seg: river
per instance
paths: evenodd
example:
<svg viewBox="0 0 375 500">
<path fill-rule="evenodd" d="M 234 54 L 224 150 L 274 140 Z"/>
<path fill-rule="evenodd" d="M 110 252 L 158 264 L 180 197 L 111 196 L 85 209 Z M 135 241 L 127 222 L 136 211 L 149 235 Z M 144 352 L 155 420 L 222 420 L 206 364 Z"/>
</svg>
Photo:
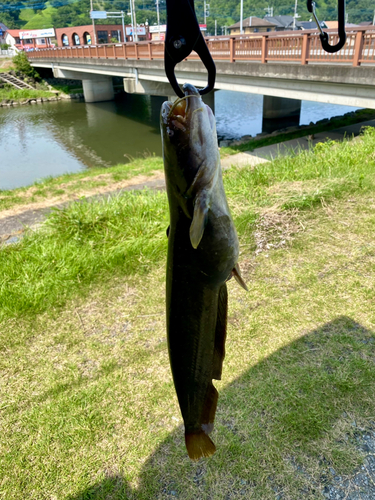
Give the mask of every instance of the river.
<svg viewBox="0 0 375 500">
<path fill-rule="evenodd" d="M 112 102 L 90 104 L 74 101 L 61 101 L 36 105 L 10 108 L 0 108 L 0 191 L 29 185 L 47 176 L 56 176 L 69 172 L 77 172 L 95 166 L 109 166 L 128 162 L 131 158 L 146 154 L 161 155 L 161 144 L 159 126 L 159 112 L 162 99 L 151 99 L 147 96 L 131 95 L 122 95 L 122 97 Z M 262 131 L 262 96 L 225 91 L 217 91 L 215 95 L 215 110 L 218 134 L 221 139 L 239 138 L 244 135 L 255 135 Z M 324 118 L 340 115 L 358 108 L 302 101 L 300 124 L 308 124 Z"/>
</svg>

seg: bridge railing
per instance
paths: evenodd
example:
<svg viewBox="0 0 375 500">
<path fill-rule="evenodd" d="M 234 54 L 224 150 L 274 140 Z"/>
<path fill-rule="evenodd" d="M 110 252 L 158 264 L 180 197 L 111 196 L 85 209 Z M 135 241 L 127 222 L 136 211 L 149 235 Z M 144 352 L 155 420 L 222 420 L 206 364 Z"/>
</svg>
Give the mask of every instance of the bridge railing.
<svg viewBox="0 0 375 500">
<path fill-rule="evenodd" d="M 259 35 L 244 35 L 207 37 L 206 42 L 214 60 L 234 62 L 239 61 L 251 61 L 264 63 L 282 61 L 298 63 L 304 65 L 311 63 L 334 63 L 357 66 L 364 64 L 375 64 L 375 26 L 348 30 L 346 43 L 340 51 L 334 54 L 326 53 L 321 46 L 319 35 L 312 31 L 300 32 L 276 32 Z M 128 42 L 124 44 L 107 44 L 92 46 L 61 47 L 52 49 L 43 49 L 27 53 L 30 59 L 42 58 L 47 59 L 65 58 L 84 59 L 100 58 L 107 59 L 138 59 L 151 60 L 164 58 L 164 41 L 151 41 L 149 42 Z M 333 30 L 327 30 L 330 35 L 330 42 L 333 46 L 338 40 L 338 34 Z M 188 59 L 198 59 L 197 53 L 193 52 Z"/>
</svg>

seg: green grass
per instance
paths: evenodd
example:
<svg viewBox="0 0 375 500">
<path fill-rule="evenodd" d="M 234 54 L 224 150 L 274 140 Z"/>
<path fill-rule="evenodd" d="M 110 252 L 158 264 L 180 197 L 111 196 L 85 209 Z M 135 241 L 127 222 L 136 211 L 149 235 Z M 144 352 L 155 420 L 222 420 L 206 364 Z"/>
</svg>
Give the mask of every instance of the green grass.
<svg viewBox="0 0 375 500">
<path fill-rule="evenodd" d="M 166 194 L 147 192 L 135 194 L 129 193 L 96 203 L 87 202 L 75 203 L 64 209 L 55 211 L 42 232 L 30 232 L 15 252 L 12 246 L 0 253 L 0 275 L 4 276 L 0 292 L 0 301 L 3 305 L 0 317 L 12 316 L 29 310 L 41 312 L 56 303 L 62 304 L 70 294 L 83 293 L 83 288 L 100 276 L 104 276 L 121 268 L 125 274 L 134 273 L 140 260 L 153 263 L 161 256 L 165 247 L 165 239 L 162 235 L 168 224 L 166 217 Z M 330 141 L 317 145 L 312 153 L 304 151 L 295 157 L 280 158 L 269 164 L 257 166 L 253 169 L 232 169 L 225 173 L 225 182 L 228 195 L 234 202 L 233 209 L 237 227 L 243 239 L 251 243 L 254 226 L 261 208 L 279 206 L 280 210 L 295 209 L 308 209 L 358 191 L 364 193 L 374 189 L 375 146 L 375 129 L 367 127 L 361 141 L 337 143 Z M 63 178 L 49 180 L 36 191 L 36 196 L 43 197 L 46 185 L 55 193 Z M 133 168 L 120 167 L 109 170 L 114 179 L 119 180 L 134 172 Z M 75 180 L 91 178 L 93 186 L 98 185 L 93 172 L 74 175 Z M 151 159 L 148 168 L 156 164 L 156 159 Z"/>
<path fill-rule="evenodd" d="M 15 68 L 6 68 L 0 67 L 0 72 L 8 72 L 13 69 Z M 1 83 L 4 83 L 2 80 Z"/>
<path fill-rule="evenodd" d="M 12 100 L 18 101 L 31 98 L 35 99 L 41 97 L 53 97 L 55 94 L 48 91 L 41 90 L 25 89 L 17 89 L 11 88 L 9 89 L 0 89 L 0 101 L 7 99 Z"/>
<path fill-rule="evenodd" d="M 240 498 L 266 500 L 324 499 L 324 488 L 352 479 L 363 463 L 363 435 L 375 430 L 373 396 L 375 389 L 375 243 L 374 129 L 367 129 L 361 141 L 316 146 L 316 150 L 249 169 L 231 169 L 224 173 L 225 186 L 241 240 L 240 264 L 250 292 L 246 293 L 231 280 L 229 284 L 228 336 L 222 381 L 215 382 L 220 395 L 213 438 L 218 450 L 212 458 L 192 464 L 186 456 L 181 418 L 170 373 L 165 330 L 164 284 L 167 216 L 167 203 L 165 193 L 129 193 L 100 202 L 80 202 L 53 214 L 45 226 L 35 233 L 30 231 L 21 243 L 0 250 L 1 323 L 0 446 L 0 497 L 11 500 L 53 498 L 57 500 L 178 498 L 183 500 Z"/>
<path fill-rule="evenodd" d="M 149 157 L 134 159 L 129 163 L 106 168 L 101 167 L 88 169 L 82 172 L 54 177 L 48 177 L 36 182 L 31 186 L 24 187 L 11 190 L 0 190 L 0 210 L 6 210 L 19 205 L 27 204 L 44 200 L 60 195 L 68 194 L 74 196 L 82 190 L 88 191 L 93 190 L 99 185 L 113 186 L 114 191 L 117 188 L 116 183 L 129 179 L 138 175 L 150 175 L 154 172 L 163 169 L 163 163 L 161 158 L 149 156 Z M 97 180 L 98 176 L 102 176 L 100 182 Z"/>
<path fill-rule="evenodd" d="M 77 84 L 71 86 L 67 85 L 60 85 L 54 84 L 53 87 L 56 90 L 63 93 L 68 94 L 83 93 L 83 88 L 81 87 L 79 87 L 79 83 L 75 83 Z"/>
<path fill-rule="evenodd" d="M 0 254 L 0 268 L 3 276 L 0 292 L 0 301 L 2 305 L 0 319 L 26 312 L 40 312 L 65 302 L 73 290 L 80 293 L 95 279 L 104 279 L 118 271 L 127 275 L 145 272 L 164 254 L 166 239 L 165 233 L 168 223 L 166 216 L 166 199 L 164 194 L 149 192 L 136 194 L 128 193 L 105 200 L 99 203 L 82 201 L 62 210 L 55 209 L 43 232 L 28 235 L 25 241 L 20 244 L 17 253 L 12 247 L 4 248 Z"/>
</svg>

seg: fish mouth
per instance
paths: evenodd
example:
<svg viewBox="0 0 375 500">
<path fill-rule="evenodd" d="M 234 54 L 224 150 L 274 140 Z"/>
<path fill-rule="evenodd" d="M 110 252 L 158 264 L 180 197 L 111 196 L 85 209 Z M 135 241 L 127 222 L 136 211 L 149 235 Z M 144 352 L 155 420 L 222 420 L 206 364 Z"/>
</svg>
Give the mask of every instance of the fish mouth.
<svg viewBox="0 0 375 500">
<path fill-rule="evenodd" d="M 173 102 L 167 101 L 163 103 L 161 113 L 162 119 L 167 128 L 168 135 L 173 136 L 176 131 L 186 132 L 190 129 L 193 116 L 197 113 L 208 116 L 211 129 L 213 130 L 215 126 L 215 119 L 212 111 L 202 100 L 202 98 L 198 90 L 191 84 L 187 83 L 183 84 L 184 97 L 180 98 Z"/>
</svg>

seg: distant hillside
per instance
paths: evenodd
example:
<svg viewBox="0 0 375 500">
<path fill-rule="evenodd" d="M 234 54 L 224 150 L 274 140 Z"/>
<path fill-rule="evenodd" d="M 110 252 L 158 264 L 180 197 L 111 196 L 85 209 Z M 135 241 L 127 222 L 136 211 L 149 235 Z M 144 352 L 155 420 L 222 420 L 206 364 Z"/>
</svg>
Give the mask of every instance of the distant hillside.
<svg viewBox="0 0 375 500">
<path fill-rule="evenodd" d="M 29 0 L 22 2 L 18 0 L 3 0 L 0 4 L 0 21 L 12 28 L 22 28 L 31 29 L 80 25 L 92 23 L 89 16 L 90 6 L 90 0 Z M 230 25 L 240 20 L 240 0 L 207 0 L 210 6 L 207 19 L 208 31 L 214 33 L 216 19 L 218 34 L 221 34 L 222 27 Z M 273 15 L 293 15 L 295 2 L 283 0 L 244 0 L 244 17 L 255 16 L 263 18 L 268 7 L 273 7 Z M 346 0 L 348 22 L 353 23 L 373 20 L 375 6 L 373 0 Z M 157 20 L 155 0 L 135 0 L 137 19 L 138 24 L 148 21 L 150 25 L 156 24 Z M 317 0 L 317 12 L 320 20 L 337 20 L 337 0 Z M 121 11 L 128 12 L 130 2 L 118 0 L 93 0 L 94 10 Z M 299 20 L 309 20 L 312 16 L 307 10 L 305 0 L 298 7 Z M 203 0 L 196 0 L 195 4 L 199 23 L 204 21 Z M 160 0 L 160 17 L 161 23 L 165 23 L 165 0 Z M 130 24 L 130 17 L 126 16 L 126 22 Z M 114 19 L 110 19 L 107 23 L 116 23 Z M 117 24 L 122 23 L 119 18 Z"/>
</svg>

